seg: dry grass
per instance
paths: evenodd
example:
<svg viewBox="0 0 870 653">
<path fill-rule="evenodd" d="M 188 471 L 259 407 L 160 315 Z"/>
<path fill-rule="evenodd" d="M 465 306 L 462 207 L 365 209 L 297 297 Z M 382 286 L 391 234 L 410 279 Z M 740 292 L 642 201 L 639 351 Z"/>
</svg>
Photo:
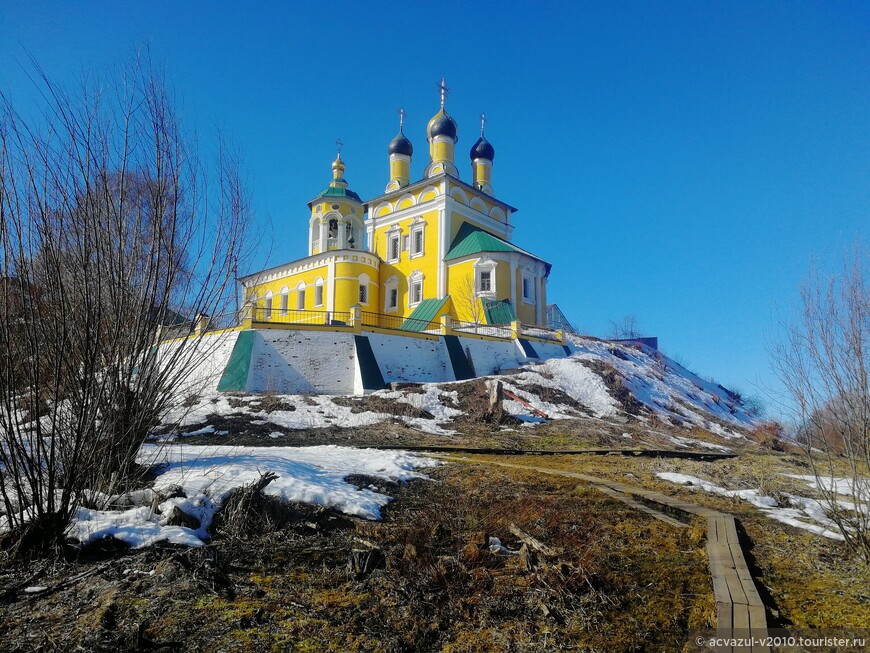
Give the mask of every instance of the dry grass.
<svg viewBox="0 0 870 653">
<path fill-rule="evenodd" d="M 383 522 L 347 521 L 350 528 L 330 529 L 303 520 L 285 524 L 283 530 L 242 539 L 220 537 L 204 549 L 176 551 L 156 548 L 111 561 L 105 570 L 84 582 L 40 600 L 18 598 L 11 602 L 0 631 L 6 650 L 67 650 L 72 646 L 101 651 L 174 644 L 173 651 L 550 651 L 569 646 L 606 651 L 679 651 L 688 628 L 711 623 L 712 595 L 703 552 L 703 539 L 689 529 L 673 529 L 576 483 L 512 470 L 451 465 L 433 470 L 434 481 L 416 481 L 395 489 L 398 499 L 386 509 Z M 492 553 L 485 544 L 492 535 L 514 550 L 521 547 L 509 529 L 512 522 L 560 553 L 556 557 L 539 559 Z M 348 565 L 351 551 L 362 546 L 382 552 L 385 568 L 358 575 Z M 73 567 L 53 572 L 72 576 Z"/>
</svg>

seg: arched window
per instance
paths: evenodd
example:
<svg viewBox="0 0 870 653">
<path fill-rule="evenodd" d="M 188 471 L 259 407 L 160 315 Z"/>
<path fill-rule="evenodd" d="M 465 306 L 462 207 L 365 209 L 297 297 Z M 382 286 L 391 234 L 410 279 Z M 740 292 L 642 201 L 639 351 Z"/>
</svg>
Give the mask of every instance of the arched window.
<svg viewBox="0 0 870 653">
<path fill-rule="evenodd" d="M 473 265 L 475 272 L 475 291 L 478 296 L 492 298 L 496 298 L 496 274 L 497 262 L 491 259 L 486 258 L 482 258 Z"/>
<path fill-rule="evenodd" d="M 328 242 L 328 247 L 333 248 L 338 247 L 338 220 L 334 218 L 330 218 L 328 222 L 327 234 Z"/>
<path fill-rule="evenodd" d="M 263 319 L 270 320 L 272 316 L 272 299 L 273 295 L 272 291 L 268 291 L 265 296 L 263 315 Z"/>
<path fill-rule="evenodd" d="M 388 312 L 396 311 L 399 303 L 399 278 L 395 275 L 391 275 L 386 281 L 384 285 L 384 310 Z"/>
<path fill-rule="evenodd" d="M 289 289 L 285 286 L 281 288 L 280 295 L 280 315 L 287 315 L 288 311 Z"/>
<path fill-rule="evenodd" d="M 323 292 L 324 288 L 324 283 L 322 278 L 318 277 L 315 281 L 314 302 L 315 307 L 322 307 L 324 302 L 324 296 Z"/>
<path fill-rule="evenodd" d="M 358 292 L 358 304 L 365 305 L 369 303 L 369 290 L 370 280 L 367 274 L 363 273 L 358 278 L 359 283 Z"/>
<path fill-rule="evenodd" d="M 297 286 L 297 310 L 305 310 L 305 293 L 306 287 L 304 282 L 300 282 Z"/>
<path fill-rule="evenodd" d="M 419 270 L 415 270 L 409 277 L 409 283 L 408 302 L 410 308 L 419 304 L 424 300 L 423 288 L 424 274 Z"/>
</svg>

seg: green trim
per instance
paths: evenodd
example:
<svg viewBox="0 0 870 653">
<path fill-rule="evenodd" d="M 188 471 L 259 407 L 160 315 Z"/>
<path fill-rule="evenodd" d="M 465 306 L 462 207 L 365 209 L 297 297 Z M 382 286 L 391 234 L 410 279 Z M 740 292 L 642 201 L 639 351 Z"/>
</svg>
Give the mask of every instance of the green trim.
<svg viewBox="0 0 870 653">
<path fill-rule="evenodd" d="M 401 330 L 410 331 L 423 331 L 428 323 L 432 322 L 438 317 L 438 313 L 448 301 L 448 297 L 441 299 L 427 299 L 422 301 L 406 319 L 400 327 Z"/>
<path fill-rule="evenodd" d="M 516 314 L 510 300 L 507 299 L 499 301 L 486 299 L 482 299 L 483 308 L 487 324 L 509 324 L 516 320 Z"/>
<path fill-rule="evenodd" d="M 255 336 L 255 331 L 251 330 L 239 331 L 239 333 L 228 361 L 217 387 L 217 391 L 245 391 L 247 387 L 248 375 L 250 367 Z"/>
</svg>

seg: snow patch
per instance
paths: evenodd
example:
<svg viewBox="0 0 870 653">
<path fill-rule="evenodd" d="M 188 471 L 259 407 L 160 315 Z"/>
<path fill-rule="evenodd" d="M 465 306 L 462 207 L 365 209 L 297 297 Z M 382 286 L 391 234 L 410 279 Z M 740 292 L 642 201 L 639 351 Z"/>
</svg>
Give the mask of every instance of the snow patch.
<svg viewBox="0 0 870 653">
<path fill-rule="evenodd" d="M 289 502 L 303 502 L 335 508 L 343 513 L 369 519 L 380 519 L 380 509 L 392 499 L 370 489 L 359 489 L 343 480 L 351 474 L 363 474 L 396 481 L 425 477 L 416 468 L 443 464 L 437 461 L 403 451 L 384 451 L 333 446 L 301 447 L 247 447 L 170 445 L 164 446 L 144 445 L 140 453 L 139 462 L 146 465 L 160 465 L 154 488 L 158 491 L 181 487 L 187 496 L 167 499 L 154 510 L 150 507 L 139 507 L 124 511 L 110 511 L 79 508 L 68 531 L 69 537 L 85 544 L 111 535 L 135 548 L 141 548 L 162 540 L 188 546 L 200 546 L 209 538 L 208 529 L 218 508 L 233 490 L 258 480 L 263 473 L 272 472 L 279 476 L 263 492 Z M 200 521 L 199 529 L 166 524 L 175 507 Z"/>
</svg>

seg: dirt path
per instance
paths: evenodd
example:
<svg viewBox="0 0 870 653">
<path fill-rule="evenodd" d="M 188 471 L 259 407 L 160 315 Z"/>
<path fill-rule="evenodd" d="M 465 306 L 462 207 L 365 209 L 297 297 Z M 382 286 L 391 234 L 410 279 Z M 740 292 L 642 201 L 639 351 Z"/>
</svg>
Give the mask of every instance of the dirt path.
<svg viewBox="0 0 870 653">
<path fill-rule="evenodd" d="M 477 464 L 487 464 L 573 478 L 592 485 L 612 497 L 673 526 L 684 527 L 682 522 L 635 500 L 635 497 L 676 510 L 702 517 L 707 520 L 707 548 L 710 572 L 717 604 L 717 636 L 721 638 L 746 637 L 751 633 L 756 639 L 766 637 L 767 625 L 765 608 L 749 571 L 737 532 L 735 518 L 730 515 L 650 490 L 603 478 L 545 467 L 493 461 L 484 461 L 455 456 L 444 457 L 449 460 Z M 770 647 L 722 647 L 714 650 L 732 652 L 770 653 Z"/>
</svg>

